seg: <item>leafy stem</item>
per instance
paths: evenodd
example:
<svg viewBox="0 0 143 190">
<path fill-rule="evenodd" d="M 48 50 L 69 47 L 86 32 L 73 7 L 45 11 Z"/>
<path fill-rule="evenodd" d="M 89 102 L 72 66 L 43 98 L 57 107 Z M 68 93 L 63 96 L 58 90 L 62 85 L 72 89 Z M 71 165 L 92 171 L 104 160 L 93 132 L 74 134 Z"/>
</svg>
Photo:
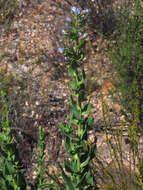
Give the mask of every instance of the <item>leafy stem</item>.
<svg viewBox="0 0 143 190">
<path fill-rule="evenodd" d="M 92 130 L 94 126 L 94 121 L 92 117 L 86 117 L 89 115 L 91 106 L 89 100 L 86 103 L 87 99 L 85 89 L 85 72 L 83 67 L 84 51 L 86 40 L 83 34 L 84 30 L 83 23 L 83 19 L 82 21 L 83 16 L 81 10 L 75 7 L 72 7 L 72 11 L 75 13 L 72 13 L 73 18 L 67 20 L 70 20 L 68 29 L 65 33 L 65 38 L 67 43 L 64 48 L 59 48 L 60 52 L 64 51 L 63 52 L 67 60 L 69 74 L 71 78 L 69 83 L 70 97 L 70 102 L 69 106 L 70 110 L 70 119 L 69 123 L 63 124 L 59 124 L 60 129 L 64 136 L 65 142 L 65 148 L 68 155 L 70 159 L 64 161 L 65 170 L 71 175 L 67 175 L 60 165 L 59 166 L 62 171 L 62 175 L 66 186 L 66 190 L 93 190 L 97 189 L 95 180 L 90 169 L 89 164 L 91 160 L 95 157 L 96 151 L 96 142 L 90 145 L 88 141 L 88 131 Z"/>
</svg>

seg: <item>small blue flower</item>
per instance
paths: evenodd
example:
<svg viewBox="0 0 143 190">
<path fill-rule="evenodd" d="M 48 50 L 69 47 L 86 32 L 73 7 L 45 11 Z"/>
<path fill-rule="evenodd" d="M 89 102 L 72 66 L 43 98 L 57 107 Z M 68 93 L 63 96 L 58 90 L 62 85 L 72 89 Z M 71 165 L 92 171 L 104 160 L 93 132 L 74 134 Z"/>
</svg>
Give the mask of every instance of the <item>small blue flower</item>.
<svg viewBox="0 0 143 190">
<path fill-rule="evenodd" d="M 82 21 L 85 21 L 86 20 L 86 16 L 84 15 L 81 16 Z"/>
<path fill-rule="evenodd" d="M 66 33 L 66 32 L 63 28 L 62 33 L 64 36 Z"/>
<path fill-rule="evenodd" d="M 65 27 L 65 28 L 69 28 L 69 26 L 66 22 Z"/>
<path fill-rule="evenodd" d="M 58 50 L 59 53 L 63 53 L 64 52 L 64 48 L 59 47 Z"/>
<path fill-rule="evenodd" d="M 69 18 L 68 16 L 66 19 L 66 22 L 70 22 L 71 20 L 70 16 Z"/>
<path fill-rule="evenodd" d="M 86 38 L 87 37 L 87 33 L 84 33 L 83 36 L 83 38 Z"/>
<path fill-rule="evenodd" d="M 80 37 L 81 36 L 81 32 L 78 32 L 78 36 Z"/>
<path fill-rule="evenodd" d="M 76 14 L 79 15 L 81 11 L 80 10 L 80 9 L 74 6 L 73 6 L 71 10 Z"/>
<path fill-rule="evenodd" d="M 67 61 L 68 59 L 68 57 L 64 57 L 64 60 Z"/>
<path fill-rule="evenodd" d="M 89 11 L 86 7 L 83 11 L 83 13 L 88 13 Z"/>
</svg>

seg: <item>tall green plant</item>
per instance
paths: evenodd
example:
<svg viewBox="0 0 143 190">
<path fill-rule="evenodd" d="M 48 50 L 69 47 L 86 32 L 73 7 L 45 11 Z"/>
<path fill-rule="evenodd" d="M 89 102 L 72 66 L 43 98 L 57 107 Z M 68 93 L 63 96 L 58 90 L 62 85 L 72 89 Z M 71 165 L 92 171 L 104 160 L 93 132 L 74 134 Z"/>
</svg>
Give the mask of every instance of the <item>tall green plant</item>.
<svg viewBox="0 0 143 190">
<path fill-rule="evenodd" d="M 0 91 L 0 94 L 4 102 L 5 120 L 0 123 L 1 128 L 0 135 L 0 189 L 3 190 L 26 190 L 26 184 L 24 176 L 23 170 L 19 168 L 19 157 L 18 152 L 15 145 L 14 140 L 12 136 L 11 128 L 11 124 L 9 118 L 9 111 L 10 113 L 8 100 L 4 91 Z"/>
<path fill-rule="evenodd" d="M 54 184 L 50 184 L 48 183 L 48 179 L 44 176 L 46 172 L 45 171 L 43 167 L 44 167 L 44 154 L 45 146 L 44 137 L 44 133 L 42 127 L 43 126 L 39 126 L 38 131 L 38 143 L 37 145 L 38 151 L 34 153 L 38 156 L 38 161 L 36 175 L 36 179 L 34 184 L 30 184 L 32 190 L 42 190 L 46 188 L 47 187 L 51 188 L 49 189 L 51 190 L 56 189 L 56 185 Z"/>
<path fill-rule="evenodd" d="M 133 116 L 134 99 L 138 99 L 139 103 L 139 112 L 140 114 L 139 118 L 140 124 L 143 124 L 143 8 L 141 5 L 141 1 L 139 0 L 133 0 L 129 2 L 132 6 L 129 8 L 121 11 L 121 13 L 119 16 L 119 22 L 117 28 L 114 33 L 113 37 L 114 37 L 111 50 L 110 55 L 111 60 L 115 69 L 116 74 L 115 75 L 117 80 L 115 82 L 117 89 L 119 103 L 123 106 L 124 110 L 125 110 Z M 138 91 L 138 96 L 136 96 L 136 91 Z M 126 115 L 125 111 L 123 113 Z"/>
<path fill-rule="evenodd" d="M 70 102 L 69 106 L 70 110 L 70 119 L 69 123 L 59 125 L 62 133 L 64 135 L 65 149 L 69 159 L 64 160 L 64 164 L 66 173 L 60 165 L 62 172 L 62 176 L 66 186 L 66 190 L 93 190 L 97 189 L 96 185 L 96 181 L 95 181 L 89 165 L 91 160 L 95 157 L 96 151 L 96 143 L 90 144 L 88 141 L 88 133 L 94 126 L 94 119 L 91 117 L 89 115 L 91 107 L 90 103 L 90 99 L 88 100 L 86 95 L 85 84 L 85 72 L 83 66 L 84 53 L 84 49 L 86 42 L 86 35 L 84 32 L 84 28 L 86 13 L 89 11 L 86 9 L 82 11 L 76 7 L 72 7 L 72 18 L 67 18 L 67 25 L 66 23 L 67 30 L 62 32 L 65 34 L 66 44 L 64 48 L 59 48 L 59 51 L 64 53 L 65 58 L 68 65 L 68 71 L 71 78 L 69 83 L 70 97 Z"/>
</svg>

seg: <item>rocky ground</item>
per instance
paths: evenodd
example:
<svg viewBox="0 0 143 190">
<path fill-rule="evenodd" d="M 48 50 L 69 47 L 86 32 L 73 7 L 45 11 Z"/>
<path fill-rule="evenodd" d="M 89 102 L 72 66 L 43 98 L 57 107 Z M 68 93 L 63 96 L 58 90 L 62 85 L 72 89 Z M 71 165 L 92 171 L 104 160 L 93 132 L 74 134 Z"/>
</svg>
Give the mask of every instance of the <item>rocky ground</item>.
<svg viewBox="0 0 143 190">
<path fill-rule="evenodd" d="M 56 172 L 56 161 L 62 162 L 65 155 L 66 157 L 63 146 L 63 139 L 57 124 L 60 122 L 66 122 L 68 119 L 68 103 L 69 99 L 68 84 L 69 79 L 63 57 L 58 52 L 58 47 L 63 46 L 63 38 L 61 32 L 65 24 L 65 18 L 69 15 L 71 6 L 67 1 L 53 0 L 43 0 L 43 1 L 31 3 L 30 5 L 23 9 L 17 18 L 16 17 L 8 29 L 3 27 L 1 28 L 0 43 L 0 56 L 1 60 L 0 65 L 0 72 L 5 68 L 6 72 L 0 79 L 2 81 L 4 77 L 8 77 L 12 73 L 12 78 L 10 81 L 9 91 L 14 90 L 13 94 L 11 97 L 11 115 L 13 126 L 13 131 L 17 145 L 20 151 L 20 155 L 27 170 L 27 181 L 34 179 L 34 171 L 36 166 L 35 161 L 35 157 L 32 153 L 36 150 L 37 127 L 42 124 L 45 134 L 45 140 L 46 144 L 45 155 L 45 164 L 49 166 L 49 171 L 53 168 Z M 92 38 L 93 31 L 89 30 L 89 43 L 87 46 L 87 57 L 85 65 L 87 76 L 87 87 L 88 93 L 92 94 L 91 105 L 92 103 L 92 114 L 95 120 L 95 128 L 91 133 L 91 140 L 96 137 L 97 141 L 98 153 L 101 159 L 105 164 L 110 165 L 113 159 L 110 154 L 110 151 L 106 142 L 106 136 L 104 130 L 104 123 L 102 115 L 102 106 L 100 93 L 102 92 L 106 101 L 109 106 L 109 111 L 111 115 L 112 127 L 121 127 L 120 119 L 125 119 L 119 114 L 120 106 L 111 101 L 111 96 L 115 93 L 116 89 L 111 82 L 111 70 L 108 58 L 103 51 L 106 42 L 99 38 L 97 39 Z M 128 154 L 129 152 L 129 147 L 126 134 L 124 132 L 124 151 Z M 126 163 L 128 162 L 127 155 L 125 158 Z M 109 138 L 113 138 L 111 133 Z"/>
</svg>

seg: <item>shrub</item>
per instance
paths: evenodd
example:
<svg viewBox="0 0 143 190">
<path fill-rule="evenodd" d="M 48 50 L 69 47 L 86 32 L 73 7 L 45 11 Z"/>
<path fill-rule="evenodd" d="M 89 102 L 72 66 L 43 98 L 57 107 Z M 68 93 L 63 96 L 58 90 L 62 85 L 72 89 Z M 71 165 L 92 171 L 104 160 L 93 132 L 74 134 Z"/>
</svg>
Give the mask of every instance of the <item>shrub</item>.
<svg viewBox="0 0 143 190">
<path fill-rule="evenodd" d="M 10 24 L 13 19 L 15 15 L 18 10 L 18 4 L 17 0 L 0 0 L 0 24 Z"/>
<path fill-rule="evenodd" d="M 5 121 L 3 121 L 0 123 L 1 127 L 0 136 L 0 166 L 1 164 L 0 171 L 0 186 L 2 190 L 19 190 L 21 189 L 26 190 L 26 182 L 24 176 L 23 170 L 21 170 L 21 166 L 19 160 L 19 155 L 15 145 L 14 140 L 12 135 L 11 124 L 9 117 L 9 112 L 10 112 L 9 108 L 9 104 L 7 99 L 6 94 L 4 91 L 0 91 L 2 99 L 3 99 L 4 105 L 5 111 L 4 109 L 5 117 Z"/>
<path fill-rule="evenodd" d="M 132 3 L 132 7 L 125 9 L 120 13 L 119 18 L 119 24 L 115 31 L 114 32 L 111 50 L 110 52 L 110 56 L 113 66 L 115 70 L 115 79 L 116 77 L 115 84 L 117 89 L 118 99 L 119 103 L 123 106 L 124 110 L 125 110 L 133 116 L 133 108 L 134 100 L 137 98 L 139 101 L 139 111 L 140 115 L 139 118 L 140 124 L 143 124 L 143 68 L 143 9 L 141 5 L 139 0 L 136 0 L 131 2 Z M 122 111 L 122 112 L 126 115 L 124 111 Z"/>
<path fill-rule="evenodd" d="M 133 108 L 134 112 L 132 120 L 132 123 L 129 124 L 127 128 L 126 135 L 126 137 L 124 132 L 126 128 L 122 121 L 121 125 L 115 128 L 112 124 L 111 119 L 109 108 L 106 103 L 102 96 L 102 110 L 104 122 L 104 130 L 106 138 L 106 141 L 111 160 L 110 163 L 105 159 L 101 157 L 100 152 L 98 153 L 92 168 L 96 170 L 97 170 L 98 167 L 98 174 L 95 174 L 100 176 L 101 180 L 99 183 L 100 189 L 105 190 L 142 190 L 143 188 L 143 169 L 142 171 L 143 166 L 143 162 L 140 144 L 142 137 L 143 136 L 139 136 L 138 131 L 139 109 L 139 104 L 138 100 L 135 100 L 134 103 Z M 128 143 L 126 144 L 125 138 L 126 139 L 128 139 Z"/>
</svg>

